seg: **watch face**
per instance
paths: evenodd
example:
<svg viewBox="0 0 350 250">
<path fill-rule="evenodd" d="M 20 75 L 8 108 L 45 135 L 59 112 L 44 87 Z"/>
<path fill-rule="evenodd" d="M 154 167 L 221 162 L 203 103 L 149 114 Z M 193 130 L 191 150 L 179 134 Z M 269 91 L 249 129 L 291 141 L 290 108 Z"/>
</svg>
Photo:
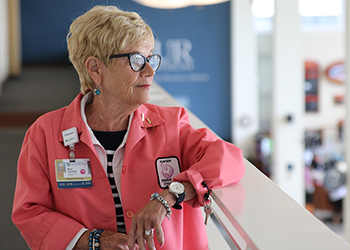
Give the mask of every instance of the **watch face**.
<svg viewBox="0 0 350 250">
<path fill-rule="evenodd" d="M 181 194 L 184 193 L 185 190 L 184 185 L 178 182 L 175 182 L 171 183 L 169 187 L 170 191 L 177 194 Z"/>
</svg>

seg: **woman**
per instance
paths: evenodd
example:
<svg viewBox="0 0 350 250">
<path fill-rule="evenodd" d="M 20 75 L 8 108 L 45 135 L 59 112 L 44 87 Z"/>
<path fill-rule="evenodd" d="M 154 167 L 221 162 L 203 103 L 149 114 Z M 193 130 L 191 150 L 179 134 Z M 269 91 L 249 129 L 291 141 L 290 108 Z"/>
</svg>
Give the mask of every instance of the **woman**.
<svg viewBox="0 0 350 250">
<path fill-rule="evenodd" d="M 73 21 L 67 39 L 70 59 L 79 75 L 81 83 L 81 92 L 69 106 L 43 115 L 29 129 L 24 140 L 18 163 L 18 173 L 12 218 L 30 247 L 35 249 L 150 249 L 201 249 L 209 248 L 200 207 L 205 205 L 209 188 L 216 188 L 237 182 L 243 177 L 245 171 L 241 151 L 233 145 L 217 139 L 208 129 L 195 130 L 189 124 L 187 112 L 182 108 L 167 108 L 148 104 L 153 77 L 160 64 L 160 55 L 153 55 L 154 38 L 151 29 L 136 13 L 124 12 L 113 6 L 97 6 Z M 66 167 L 65 172 L 58 175 L 59 167 L 64 163 Z"/>
</svg>

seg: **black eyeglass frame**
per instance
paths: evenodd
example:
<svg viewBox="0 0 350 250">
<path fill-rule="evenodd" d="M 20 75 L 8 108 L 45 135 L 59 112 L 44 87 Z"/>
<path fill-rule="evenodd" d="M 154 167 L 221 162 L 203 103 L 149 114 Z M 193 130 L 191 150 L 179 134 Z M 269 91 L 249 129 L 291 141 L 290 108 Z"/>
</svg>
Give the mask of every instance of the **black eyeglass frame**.
<svg viewBox="0 0 350 250">
<path fill-rule="evenodd" d="M 132 70 L 136 72 L 139 72 L 143 70 L 147 62 L 149 63 L 151 57 L 155 56 L 159 57 L 159 63 L 157 68 L 155 69 L 151 68 L 155 71 L 157 71 L 159 69 L 161 62 L 161 55 L 157 54 L 153 54 L 150 56 L 146 58 L 145 56 L 139 53 L 127 53 L 125 54 L 120 54 L 112 55 L 111 54 L 110 59 L 114 58 L 127 57 L 128 57 L 129 64 Z M 140 55 L 144 59 L 144 63 L 141 68 L 140 70 L 136 70 L 132 67 L 130 58 L 134 55 Z"/>
</svg>

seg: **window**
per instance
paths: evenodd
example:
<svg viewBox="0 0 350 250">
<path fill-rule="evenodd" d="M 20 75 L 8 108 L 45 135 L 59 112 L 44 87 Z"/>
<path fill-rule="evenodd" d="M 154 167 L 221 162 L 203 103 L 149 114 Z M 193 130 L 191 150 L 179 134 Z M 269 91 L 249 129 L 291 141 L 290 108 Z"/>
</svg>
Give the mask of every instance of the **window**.
<svg viewBox="0 0 350 250">
<path fill-rule="evenodd" d="M 302 29 L 305 31 L 328 31 L 332 30 L 335 31 L 342 30 L 344 27 L 343 22 L 344 24 L 344 8 L 342 0 L 299 0 L 299 12 L 302 18 Z M 274 4 L 274 0 L 253 0 L 252 10 L 255 17 L 255 28 L 258 33 L 270 33 L 273 28 Z"/>
</svg>

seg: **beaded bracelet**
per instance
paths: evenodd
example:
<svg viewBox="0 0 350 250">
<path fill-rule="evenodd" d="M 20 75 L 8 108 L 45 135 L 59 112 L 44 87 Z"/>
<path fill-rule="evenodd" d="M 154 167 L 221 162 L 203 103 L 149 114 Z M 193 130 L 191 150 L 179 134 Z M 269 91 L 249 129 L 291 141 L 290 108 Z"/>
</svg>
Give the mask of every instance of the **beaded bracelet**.
<svg viewBox="0 0 350 250">
<path fill-rule="evenodd" d="M 90 232 L 89 237 L 89 250 L 98 250 L 100 249 L 100 245 L 99 241 L 101 234 L 104 230 L 102 229 L 96 230 L 98 229 L 94 229 Z"/>
<path fill-rule="evenodd" d="M 170 220 L 170 216 L 172 212 L 170 207 L 169 206 L 167 202 L 162 196 L 157 193 L 153 193 L 151 196 L 150 202 L 151 201 L 155 199 L 156 199 L 160 202 L 161 202 L 164 207 L 165 207 L 167 212 L 166 217 L 167 215 L 168 220 Z"/>
</svg>

